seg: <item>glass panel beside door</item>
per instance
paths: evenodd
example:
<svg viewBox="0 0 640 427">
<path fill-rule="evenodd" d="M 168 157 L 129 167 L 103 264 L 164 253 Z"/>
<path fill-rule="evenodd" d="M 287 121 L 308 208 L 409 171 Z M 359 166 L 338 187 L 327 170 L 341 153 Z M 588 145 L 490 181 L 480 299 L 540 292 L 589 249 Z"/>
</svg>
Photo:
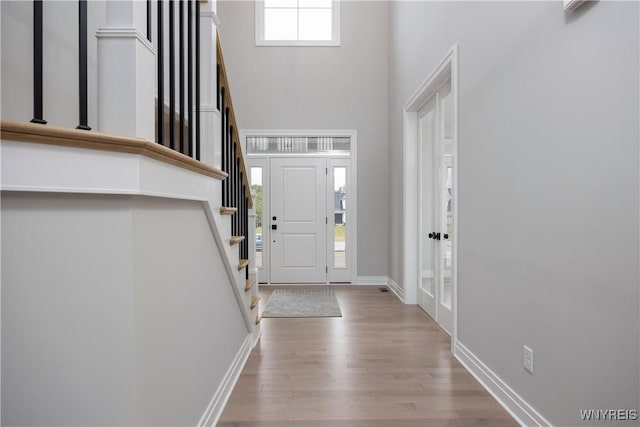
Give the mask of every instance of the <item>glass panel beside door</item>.
<svg viewBox="0 0 640 427">
<path fill-rule="evenodd" d="M 346 283 L 352 281 L 351 268 L 352 241 L 351 236 L 353 223 L 349 211 L 351 193 L 350 182 L 350 159 L 341 159 L 331 158 L 329 162 L 328 172 L 329 176 L 328 188 L 329 192 L 327 201 L 328 205 L 328 227 L 327 234 L 329 249 L 327 256 L 329 261 L 328 270 L 329 276 L 327 281 L 335 283 Z"/>
<path fill-rule="evenodd" d="M 263 259 L 262 255 L 263 251 L 263 233 L 262 229 L 263 219 L 263 168 L 260 166 L 250 168 L 250 180 L 251 190 L 255 193 L 254 206 L 256 213 L 255 248 L 256 246 L 255 265 L 258 269 L 263 267 Z"/>
</svg>

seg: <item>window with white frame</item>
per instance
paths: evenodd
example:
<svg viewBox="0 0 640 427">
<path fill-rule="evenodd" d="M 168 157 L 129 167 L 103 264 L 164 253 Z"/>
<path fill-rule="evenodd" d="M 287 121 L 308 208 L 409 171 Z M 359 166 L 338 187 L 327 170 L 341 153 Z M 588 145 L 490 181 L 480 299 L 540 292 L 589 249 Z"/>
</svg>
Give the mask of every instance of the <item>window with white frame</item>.
<svg viewBox="0 0 640 427">
<path fill-rule="evenodd" d="M 255 0 L 256 45 L 261 46 L 340 46 L 340 0 Z"/>
</svg>

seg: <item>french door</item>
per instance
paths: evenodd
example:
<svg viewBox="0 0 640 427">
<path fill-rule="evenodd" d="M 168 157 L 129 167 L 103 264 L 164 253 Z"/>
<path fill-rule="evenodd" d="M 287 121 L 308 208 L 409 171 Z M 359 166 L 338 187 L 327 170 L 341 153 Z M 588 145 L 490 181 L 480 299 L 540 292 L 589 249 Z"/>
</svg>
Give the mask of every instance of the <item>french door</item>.
<svg viewBox="0 0 640 427">
<path fill-rule="evenodd" d="M 427 102 L 418 113 L 419 169 L 419 274 L 418 303 L 444 330 L 451 333 L 453 325 L 453 239 L 453 235 L 456 231 L 453 226 L 454 164 L 454 153 L 452 139 L 452 123 L 453 107 L 450 83 L 445 83 Z"/>
</svg>

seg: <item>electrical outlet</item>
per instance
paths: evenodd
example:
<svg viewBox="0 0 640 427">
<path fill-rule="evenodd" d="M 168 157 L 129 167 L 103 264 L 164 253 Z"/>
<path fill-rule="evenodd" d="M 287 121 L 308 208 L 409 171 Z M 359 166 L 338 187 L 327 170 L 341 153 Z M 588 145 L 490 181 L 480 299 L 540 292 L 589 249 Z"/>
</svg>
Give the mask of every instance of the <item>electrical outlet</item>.
<svg viewBox="0 0 640 427">
<path fill-rule="evenodd" d="M 525 345 L 524 348 L 524 356 L 523 365 L 525 369 L 526 370 L 533 375 L 534 371 L 534 367 L 533 350 Z"/>
</svg>

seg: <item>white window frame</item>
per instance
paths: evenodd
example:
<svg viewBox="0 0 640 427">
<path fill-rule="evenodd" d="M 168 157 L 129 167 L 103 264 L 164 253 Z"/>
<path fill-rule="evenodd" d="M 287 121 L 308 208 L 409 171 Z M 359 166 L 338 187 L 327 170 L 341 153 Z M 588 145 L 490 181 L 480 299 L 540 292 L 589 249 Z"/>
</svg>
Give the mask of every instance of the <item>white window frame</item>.
<svg viewBox="0 0 640 427">
<path fill-rule="evenodd" d="M 340 0 L 332 0 L 332 36 L 331 40 L 266 40 L 264 37 L 265 32 L 264 23 L 265 13 L 264 0 L 255 0 L 255 45 L 258 46 L 340 46 L 340 21 L 341 17 L 340 10 Z"/>
</svg>

